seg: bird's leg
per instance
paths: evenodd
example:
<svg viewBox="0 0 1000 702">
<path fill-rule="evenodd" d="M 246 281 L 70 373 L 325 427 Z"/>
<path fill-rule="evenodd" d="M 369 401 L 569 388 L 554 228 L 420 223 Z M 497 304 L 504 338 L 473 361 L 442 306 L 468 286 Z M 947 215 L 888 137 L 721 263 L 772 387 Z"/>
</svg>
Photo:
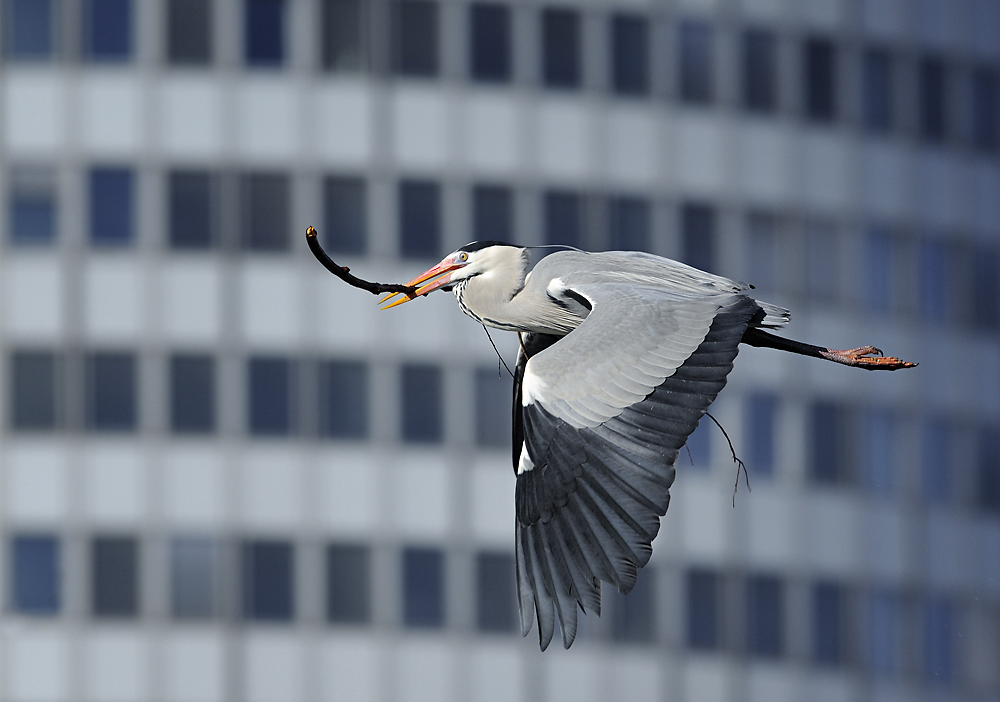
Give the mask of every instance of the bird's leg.
<svg viewBox="0 0 1000 702">
<path fill-rule="evenodd" d="M 758 328 L 748 328 L 744 334 L 741 341 L 751 346 L 777 349 L 812 357 L 825 359 L 848 366 L 862 368 L 868 370 L 894 370 L 915 367 L 917 363 L 908 362 L 892 357 L 883 356 L 880 350 L 872 346 L 866 346 L 848 350 L 835 350 L 803 343 L 773 335 Z"/>
</svg>

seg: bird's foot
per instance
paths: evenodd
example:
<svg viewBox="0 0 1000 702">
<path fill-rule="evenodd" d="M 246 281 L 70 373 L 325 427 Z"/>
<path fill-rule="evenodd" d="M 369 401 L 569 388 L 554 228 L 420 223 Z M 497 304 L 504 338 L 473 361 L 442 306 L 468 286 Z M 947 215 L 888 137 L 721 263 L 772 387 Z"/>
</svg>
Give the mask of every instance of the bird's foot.
<svg viewBox="0 0 1000 702">
<path fill-rule="evenodd" d="M 848 350 L 837 350 L 827 349 L 819 353 L 824 358 L 848 366 L 863 368 L 867 370 L 895 370 L 916 367 L 917 363 L 903 361 L 897 358 L 884 356 L 880 350 L 871 345 Z"/>
</svg>

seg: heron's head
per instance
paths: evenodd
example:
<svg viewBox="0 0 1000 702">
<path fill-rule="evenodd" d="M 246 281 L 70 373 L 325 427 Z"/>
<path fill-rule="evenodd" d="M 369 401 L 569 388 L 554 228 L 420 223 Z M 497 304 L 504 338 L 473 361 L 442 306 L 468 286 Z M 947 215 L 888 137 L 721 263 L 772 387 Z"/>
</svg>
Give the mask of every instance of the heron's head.
<svg viewBox="0 0 1000 702">
<path fill-rule="evenodd" d="M 438 264 L 407 283 L 407 286 L 416 287 L 416 296 L 422 296 L 439 289 L 450 290 L 459 282 L 478 276 L 486 276 L 509 271 L 523 275 L 525 263 L 524 253 L 526 249 L 498 241 L 481 241 L 467 244 L 446 257 Z M 387 309 L 414 299 L 406 295 L 381 308 Z M 385 303 L 400 293 L 396 293 L 384 298 L 381 302 Z"/>
</svg>

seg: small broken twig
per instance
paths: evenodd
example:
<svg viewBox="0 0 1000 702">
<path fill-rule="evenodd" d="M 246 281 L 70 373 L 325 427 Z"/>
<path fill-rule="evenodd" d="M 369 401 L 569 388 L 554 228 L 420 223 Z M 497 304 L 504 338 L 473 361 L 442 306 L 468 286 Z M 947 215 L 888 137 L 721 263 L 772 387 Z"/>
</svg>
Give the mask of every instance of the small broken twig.
<svg viewBox="0 0 1000 702">
<path fill-rule="evenodd" d="M 738 490 L 738 482 L 741 469 L 743 473 L 748 490 L 752 492 L 749 482 L 749 477 L 747 469 L 743 461 L 737 456 L 732 442 L 727 432 L 718 420 L 708 412 L 704 414 L 709 417 L 716 425 L 720 429 L 727 440 L 734 461 L 737 465 L 737 471 L 733 494 L 733 506 L 735 509 L 735 497 Z"/>
<path fill-rule="evenodd" d="M 320 263 L 330 272 L 351 286 L 367 291 L 375 295 L 390 293 L 399 293 L 407 295 L 411 298 L 415 297 L 416 288 L 400 284 L 389 284 L 366 281 L 350 274 L 349 269 L 338 265 L 330 258 L 322 248 L 318 240 L 318 233 L 314 227 L 309 226 L 306 231 L 306 240 L 311 251 Z"/>
</svg>

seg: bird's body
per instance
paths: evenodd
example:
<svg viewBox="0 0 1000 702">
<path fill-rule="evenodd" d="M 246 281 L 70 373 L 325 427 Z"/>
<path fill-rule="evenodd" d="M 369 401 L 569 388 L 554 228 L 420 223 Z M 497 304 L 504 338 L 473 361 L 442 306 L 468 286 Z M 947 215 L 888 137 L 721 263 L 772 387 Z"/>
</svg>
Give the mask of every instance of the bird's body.
<svg viewBox="0 0 1000 702">
<path fill-rule="evenodd" d="M 463 312 L 484 325 L 519 333 L 521 341 L 514 378 L 513 425 L 513 465 L 517 478 L 515 491 L 517 583 L 523 633 L 529 632 L 533 613 L 537 615 L 541 648 L 548 647 L 558 619 L 566 648 L 575 639 L 578 607 L 599 613 L 601 580 L 627 593 L 651 555 L 651 543 L 668 506 L 677 453 L 726 382 L 740 343 L 775 347 L 862 367 L 892 369 L 914 365 L 879 357 L 871 346 L 842 353 L 770 336 L 764 329 L 784 326 L 789 320 L 788 310 L 754 299 L 749 286 L 647 253 L 561 251 L 545 257 L 528 273 L 528 250 L 497 242 L 477 242 L 457 251 L 408 285 L 429 281 L 415 291 L 419 296 L 440 288 L 453 290 Z"/>
</svg>

